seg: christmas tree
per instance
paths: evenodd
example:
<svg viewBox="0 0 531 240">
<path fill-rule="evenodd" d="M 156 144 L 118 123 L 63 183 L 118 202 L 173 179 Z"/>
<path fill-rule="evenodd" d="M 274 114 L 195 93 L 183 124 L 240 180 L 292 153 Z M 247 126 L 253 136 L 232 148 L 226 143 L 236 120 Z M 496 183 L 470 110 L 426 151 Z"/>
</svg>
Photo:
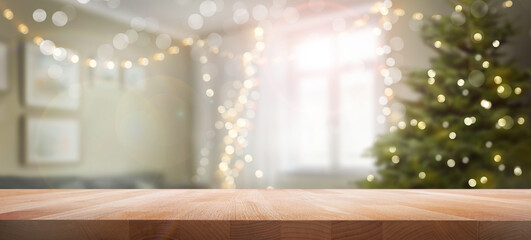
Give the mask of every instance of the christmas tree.
<svg viewBox="0 0 531 240">
<path fill-rule="evenodd" d="M 452 7 L 456 10 L 449 16 L 435 16 L 424 24 L 421 31 L 423 40 L 437 52 L 437 57 L 431 59 L 431 69 L 412 72 L 402 81 L 420 96 L 414 100 L 392 95 L 390 102 L 403 104 L 405 108 L 404 116 L 392 125 L 389 132 L 379 137 L 370 152 L 376 157 L 377 174 L 368 176 L 360 185 L 364 187 L 377 188 L 531 188 L 531 174 L 525 170 L 531 170 L 531 129 L 528 122 L 531 111 L 531 106 L 527 92 L 530 88 L 530 73 L 521 69 L 512 61 L 508 61 L 501 48 L 518 31 L 503 17 L 503 7 L 513 3 L 508 1 L 499 6 L 499 3 L 477 0 L 462 0 Z"/>
</svg>

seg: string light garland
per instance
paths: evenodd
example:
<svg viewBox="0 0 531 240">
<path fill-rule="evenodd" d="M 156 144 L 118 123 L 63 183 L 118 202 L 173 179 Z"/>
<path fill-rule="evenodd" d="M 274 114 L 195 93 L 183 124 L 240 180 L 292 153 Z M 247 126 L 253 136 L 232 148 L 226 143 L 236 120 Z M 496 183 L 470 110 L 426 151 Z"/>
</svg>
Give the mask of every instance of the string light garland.
<svg viewBox="0 0 531 240">
<path fill-rule="evenodd" d="M 157 52 L 150 57 L 138 57 L 136 61 L 126 60 L 117 61 L 120 62 L 126 61 L 131 63 L 129 64 L 120 64 L 120 67 L 128 69 L 132 67 L 135 63 L 139 66 L 148 66 L 150 63 L 150 59 L 156 62 L 161 62 L 165 60 L 165 53 L 161 52 Z M 35 36 L 33 39 L 33 43 L 40 47 L 42 43 L 46 43 L 46 51 L 40 50 L 45 55 L 49 55 L 48 52 L 53 52 L 57 49 L 64 49 L 59 46 L 57 46 L 53 40 L 46 40 L 39 36 Z M 51 15 L 55 25 L 59 27 L 65 26 L 68 21 L 68 18 L 64 12 L 59 11 Z M 32 15 L 35 22 L 43 22 L 46 18 L 47 14 L 43 9 L 36 9 Z M 10 21 L 15 21 L 15 14 L 11 9 L 7 8 L 1 12 L 4 18 Z M 28 35 L 30 31 L 29 27 L 24 23 L 17 24 L 17 31 L 24 35 Z M 180 50 L 179 46 L 174 45 L 167 47 L 167 54 L 172 55 L 178 54 Z M 98 60 L 90 58 L 86 58 L 84 62 L 92 69 L 98 65 Z M 190 46 L 194 43 L 194 37 L 185 37 L 182 42 L 183 47 Z M 100 65 L 109 66 L 117 65 L 112 61 L 106 60 Z M 79 55 L 74 57 L 69 57 L 70 60 L 74 59 L 73 63 L 79 62 Z M 112 41 L 116 43 L 116 36 L 127 37 L 122 33 L 118 33 Z M 221 50 L 218 48 L 212 48 L 211 51 L 216 54 Z M 232 53 L 229 52 L 221 56 L 227 57 L 232 56 Z M 198 39 L 195 42 L 205 41 Z M 119 47 L 116 49 L 125 49 Z M 160 34 L 164 36 L 168 34 Z M 114 44 L 116 48 L 118 44 Z"/>
</svg>

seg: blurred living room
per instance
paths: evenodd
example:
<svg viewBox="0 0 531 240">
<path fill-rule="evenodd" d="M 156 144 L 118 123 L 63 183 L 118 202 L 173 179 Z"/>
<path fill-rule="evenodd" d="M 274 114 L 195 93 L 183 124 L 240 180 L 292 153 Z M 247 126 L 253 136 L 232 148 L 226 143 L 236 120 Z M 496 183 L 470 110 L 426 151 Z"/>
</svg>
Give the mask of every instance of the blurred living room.
<svg viewBox="0 0 531 240">
<path fill-rule="evenodd" d="M 527 188 L 531 187 L 530 94 L 530 71 L 531 3 L 527 1 L 461 1 L 283 0 L 238 1 L 234 0 L 160 0 L 155 3 L 138 0 L 1 0 L 2 11 L 0 45 L 0 188 L 361 188 Z"/>
<path fill-rule="evenodd" d="M 531 1 L 523 0 L 101 0 L 0 0 L 0 239 L 402 239 L 406 240 L 444 239 L 531 239 Z"/>
</svg>

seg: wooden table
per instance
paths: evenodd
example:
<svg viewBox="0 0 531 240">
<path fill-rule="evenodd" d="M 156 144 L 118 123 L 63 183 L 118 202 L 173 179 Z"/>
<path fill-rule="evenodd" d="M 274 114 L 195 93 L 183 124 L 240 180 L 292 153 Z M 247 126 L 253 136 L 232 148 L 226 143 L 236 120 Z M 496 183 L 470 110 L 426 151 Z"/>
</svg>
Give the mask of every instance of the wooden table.
<svg viewBox="0 0 531 240">
<path fill-rule="evenodd" d="M 531 239 L 531 190 L 324 190 L 0 190 L 0 239 L 187 239 L 406 239 L 482 239 Z"/>
</svg>

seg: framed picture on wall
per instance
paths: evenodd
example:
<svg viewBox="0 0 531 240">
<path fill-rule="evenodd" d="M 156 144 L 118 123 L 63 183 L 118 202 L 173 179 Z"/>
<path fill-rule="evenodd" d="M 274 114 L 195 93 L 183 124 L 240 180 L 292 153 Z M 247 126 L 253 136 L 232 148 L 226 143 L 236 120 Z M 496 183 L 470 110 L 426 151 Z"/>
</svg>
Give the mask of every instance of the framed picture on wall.
<svg viewBox="0 0 531 240">
<path fill-rule="evenodd" d="M 145 90 L 146 84 L 146 71 L 145 67 L 136 65 L 133 65 L 131 68 L 123 70 L 123 75 L 125 88 L 129 90 L 134 90 L 141 91 Z"/>
<path fill-rule="evenodd" d="M 25 68 L 24 95 L 25 101 L 28 106 L 32 106 L 68 110 L 73 110 L 78 109 L 80 100 L 79 67 L 77 61 L 70 60 L 72 55 L 77 57 L 73 51 L 62 48 L 55 48 L 54 53 L 49 55 L 45 55 L 38 46 L 30 42 L 25 44 Z"/>
<path fill-rule="evenodd" d="M 119 70 L 115 63 L 111 61 L 106 61 L 101 64 L 98 63 L 95 67 L 91 69 L 91 77 L 94 87 L 105 89 L 119 89 L 120 85 L 119 74 Z"/>
<path fill-rule="evenodd" d="M 80 161 L 80 129 L 79 122 L 73 119 L 45 118 L 26 118 L 24 127 L 25 131 L 24 137 L 25 147 L 25 164 L 50 164 L 73 163 Z"/>
<path fill-rule="evenodd" d="M 7 63 L 8 49 L 6 44 L 0 42 L 0 91 L 4 91 L 7 90 L 8 86 L 8 82 Z"/>
</svg>

